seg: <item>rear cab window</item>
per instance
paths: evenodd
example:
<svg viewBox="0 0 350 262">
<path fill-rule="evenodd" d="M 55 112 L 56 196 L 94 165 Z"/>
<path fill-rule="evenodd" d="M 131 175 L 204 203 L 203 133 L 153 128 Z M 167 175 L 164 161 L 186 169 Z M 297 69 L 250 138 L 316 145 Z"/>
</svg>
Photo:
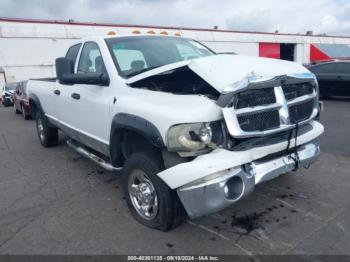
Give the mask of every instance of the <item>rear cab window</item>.
<svg viewBox="0 0 350 262">
<path fill-rule="evenodd" d="M 68 59 L 70 59 L 73 63 L 74 66 L 76 62 L 76 61 L 81 45 L 81 43 L 74 45 L 69 48 L 67 52 L 65 57 Z"/>
</svg>

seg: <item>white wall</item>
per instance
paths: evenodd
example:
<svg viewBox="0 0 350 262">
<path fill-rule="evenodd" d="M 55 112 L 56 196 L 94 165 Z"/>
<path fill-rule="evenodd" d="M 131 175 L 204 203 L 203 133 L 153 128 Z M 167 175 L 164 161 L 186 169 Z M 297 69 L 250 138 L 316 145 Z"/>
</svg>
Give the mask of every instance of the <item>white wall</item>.
<svg viewBox="0 0 350 262">
<path fill-rule="evenodd" d="M 0 18 L 0 67 L 4 68 L 8 82 L 24 80 L 30 78 L 49 77 L 54 76 L 54 59 L 64 55 L 68 47 L 79 38 L 92 35 L 107 35 L 107 33 L 113 31 L 118 35 L 131 33 L 135 30 L 139 30 L 142 33 L 146 33 L 151 30 L 158 34 L 165 31 L 170 35 L 178 33 L 185 37 L 190 37 L 202 42 L 209 47 L 218 52 L 234 52 L 242 55 L 259 56 L 259 42 L 282 43 L 296 43 L 295 53 L 296 61 L 300 63 L 308 63 L 310 55 L 310 43 L 321 43 L 350 44 L 350 38 L 314 36 L 264 34 L 254 33 L 212 31 L 191 30 L 183 29 L 169 29 L 137 27 L 98 25 L 86 25 L 54 23 L 18 22 L 8 21 Z"/>
<path fill-rule="evenodd" d="M 252 43 L 232 42 L 203 42 L 203 44 L 204 44 L 216 52 L 234 52 L 240 55 L 257 56 L 259 55 L 259 44 L 257 43 Z"/>
<path fill-rule="evenodd" d="M 77 39 L 66 39 L 44 38 L 0 38 L 0 64 L 5 70 L 8 82 L 14 82 L 24 80 L 31 78 L 49 77 L 54 76 L 54 72 L 53 68 L 54 62 L 57 57 L 64 56 L 67 49 Z"/>
</svg>

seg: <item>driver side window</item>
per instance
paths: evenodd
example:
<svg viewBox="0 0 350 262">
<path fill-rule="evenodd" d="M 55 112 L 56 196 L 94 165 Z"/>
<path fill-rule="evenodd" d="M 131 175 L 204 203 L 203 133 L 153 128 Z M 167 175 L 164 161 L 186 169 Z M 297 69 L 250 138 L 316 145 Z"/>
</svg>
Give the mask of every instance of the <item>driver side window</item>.
<svg viewBox="0 0 350 262">
<path fill-rule="evenodd" d="M 79 74 L 88 73 L 106 73 L 105 65 L 104 64 L 101 53 L 98 46 L 95 42 L 89 42 L 85 43 L 81 52 L 81 53 L 79 61 L 77 73 Z"/>
</svg>

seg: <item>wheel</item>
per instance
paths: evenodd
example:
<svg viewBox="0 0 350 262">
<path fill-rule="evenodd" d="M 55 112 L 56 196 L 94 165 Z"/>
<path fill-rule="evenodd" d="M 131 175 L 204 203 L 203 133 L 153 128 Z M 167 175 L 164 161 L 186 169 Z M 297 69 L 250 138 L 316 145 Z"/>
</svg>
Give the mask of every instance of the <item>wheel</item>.
<svg viewBox="0 0 350 262">
<path fill-rule="evenodd" d="M 156 174 L 161 171 L 160 162 L 153 154 L 139 153 L 135 153 L 126 160 L 123 170 L 122 178 L 122 182 L 127 204 L 130 211 L 134 218 L 142 224 L 148 227 L 164 231 L 174 228 L 182 222 L 185 216 L 185 212 L 175 191 L 170 189 Z"/>
<path fill-rule="evenodd" d="M 325 94 L 320 92 L 319 94 L 319 98 L 322 100 L 330 100 L 331 98 L 332 97 L 328 94 Z"/>
<path fill-rule="evenodd" d="M 38 111 L 36 115 L 36 122 L 37 132 L 39 139 L 41 143 L 44 147 L 49 147 L 54 146 L 58 144 L 58 129 L 50 126 L 48 121 L 46 117 L 40 112 Z"/>
<path fill-rule="evenodd" d="M 29 120 L 30 119 L 30 115 L 27 115 L 23 107 L 23 105 L 21 105 L 21 109 L 22 115 L 25 120 Z"/>
<path fill-rule="evenodd" d="M 21 113 L 16 107 L 15 102 L 14 104 L 13 107 L 14 105 L 14 110 L 15 114 L 20 114 Z"/>
</svg>

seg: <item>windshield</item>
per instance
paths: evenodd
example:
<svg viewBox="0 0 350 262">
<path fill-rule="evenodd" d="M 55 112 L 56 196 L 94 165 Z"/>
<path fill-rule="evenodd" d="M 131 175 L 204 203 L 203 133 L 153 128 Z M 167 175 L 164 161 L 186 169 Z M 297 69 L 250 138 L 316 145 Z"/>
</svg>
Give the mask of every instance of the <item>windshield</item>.
<svg viewBox="0 0 350 262">
<path fill-rule="evenodd" d="M 15 90 L 16 86 L 16 84 L 12 83 L 10 84 L 6 84 L 5 86 L 5 90 L 9 91 L 10 90 Z"/>
<path fill-rule="evenodd" d="M 151 36 L 138 36 L 136 37 L 132 37 L 114 38 L 106 39 L 107 44 L 111 52 L 112 56 L 120 75 L 127 78 L 152 69 L 169 64 L 186 60 L 212 55 L 214 54 L 213 52 L 201 44 L 193 40 L 177 37 Z"/>
</svg>

